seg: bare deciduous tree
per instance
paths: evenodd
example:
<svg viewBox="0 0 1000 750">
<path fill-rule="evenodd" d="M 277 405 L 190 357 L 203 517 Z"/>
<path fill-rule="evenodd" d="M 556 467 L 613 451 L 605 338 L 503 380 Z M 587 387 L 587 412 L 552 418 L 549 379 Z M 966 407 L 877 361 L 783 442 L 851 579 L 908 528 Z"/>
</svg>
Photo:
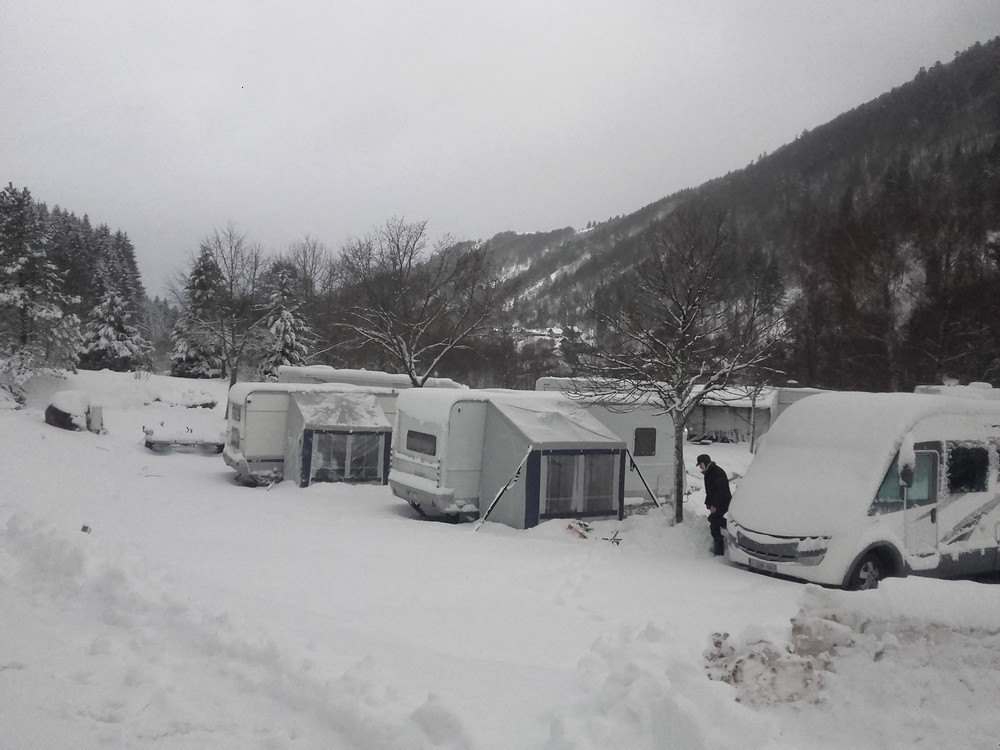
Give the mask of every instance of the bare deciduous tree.
<svg viewBox="0 0 1000 750">
<path fill-rule="evenodd" d="M 262 288 L 262 281 L 267 265 L 263 251 L 259 244 L 250 241 L 229 222 L 223 230 L 216 230 L 201 243 L 198 263 L 212 267 L 211 285 L 197 305 L 191 305 L 190 294 L 176 294 L 185 311 L 184 316 L 188 333 L 203 350 L 214 352 L 223 363 L 223 376 L 228 374 L 231 386 L 236 382 L 240 367 L 246 357 L 259 351 L 267 340 L 266 322 L 269 310 Z M 190 286 L 185 278 L 183 288 Z"/>
<path fill-rule="evenodd" d="M 629 403 L 652 402 L 673 418 L 675 445 L 675 522 L 683 521 L 682 503 L 684 480 L 683 442 L 688 415 L 705 399 L 739 381 L 742 374 L 758 373 L 775 343 L 780 329 L 781 282 L 774 260 L 765 251 L 738 249 L 727 229 L 724 214 L 709 216 L 692 207 L 677 212 L 666 225 L 643 239 L 641 258 L 634 269 L 596 293 L 592 311 L 598 324 L 598 341 L 584 362 L 592 395 Z"/>
<path fill-rule="evenodd" d="M 351 240 L 343 247 L 339 264 L 340 327 L 349 331 L 350 345 L 374 347 L 395 367 L 409 376 L 415 386 L 422 386 L 435 371 L 443 357 L 486 329 L 488 320 L 497 305 L 498 282 L 486 247 L 456 248 L 453 239 L 445 237 L 429 254 L 425 221 L 410 223 L 394 217 L 364 238 Z"/>
</svg>

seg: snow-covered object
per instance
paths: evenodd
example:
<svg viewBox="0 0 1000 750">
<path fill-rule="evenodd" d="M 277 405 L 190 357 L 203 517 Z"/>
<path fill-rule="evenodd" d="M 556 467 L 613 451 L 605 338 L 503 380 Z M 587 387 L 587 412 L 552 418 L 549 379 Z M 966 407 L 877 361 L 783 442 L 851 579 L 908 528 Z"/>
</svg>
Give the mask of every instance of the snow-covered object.
<svg viewBox="0 0 1000 750">
<path fill-rule="evenodd" d="M 173 409 L 144 425 L 145 441 L 148 447 L 188 446 L 209 448 L 217 450 L 225 443 L 225 423 L 217 411 L 205 409 L 189 409 Z"/>
<path fill-rule="evenodd" d="M 78 390 L 65 390 L 54 393 L 45 415 L 46 422 L 52 425 L 66 429 L 88 430 L 88 417 L 91 407 L 90 400 L 86 393 Z"/>
<path fill-rule="evenodd" d="M 832 393 L 815 395 L 792 406 L 774 426 L 736 491 L 730 510 L 731 560 L 821 583 L 842 585 L 863 555 L 883 550 L 882 567 L 900 573 L 915 569 L 925 573 L 954 574 L 993 567 L 996 555 L 995 523 L 1000 521 L 1000 486 L 997 481 L 997 445 L 1000 440 L 1000 402 L 919 394 Z M 897 467 L 916 463 L 926 468 L 903 499 Z M 972 487 L 959 475 L 977 462 L 979 477 Z M 957 449 L 975 453 L 971 458 L 963 454 L 965 464 L 953 463 L 951 453 Z"/>
</svg>

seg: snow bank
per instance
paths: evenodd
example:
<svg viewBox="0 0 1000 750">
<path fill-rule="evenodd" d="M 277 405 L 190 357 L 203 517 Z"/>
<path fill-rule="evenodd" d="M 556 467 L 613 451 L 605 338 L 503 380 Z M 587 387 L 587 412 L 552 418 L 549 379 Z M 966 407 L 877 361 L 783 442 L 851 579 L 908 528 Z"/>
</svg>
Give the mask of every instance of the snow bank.
<svg viewBox="0 0 1000 750">
<path fill-rule="evenodd" d="M 226 612 L 202 612 L 136 555 L 120 557 L 85 534 L 70 540 L 53 529 L 17 513 L 0 520 L 0 591 L 5 603 L 5 643 L 0 669 L 0 706 L 12 704 L 8 690 L 18 691 L 17 704 L 44 707 L 47 721 L 39 723 L 37 714 L 3 712 L 3 737 L 24 737 L 23 747 L 197 747 L 228 748 L 267 747 L 319 747 L 413 749 L 468 747 L 461 720 L 433 695 L 412 706 L 413 698 L 393 689 L 394 676 L 369 656 L 363 658 L 336 680 L 325 680 L 313 675 L 311 664 L 268 638 L 251 638 L 235 626 Z"/>
</svg>

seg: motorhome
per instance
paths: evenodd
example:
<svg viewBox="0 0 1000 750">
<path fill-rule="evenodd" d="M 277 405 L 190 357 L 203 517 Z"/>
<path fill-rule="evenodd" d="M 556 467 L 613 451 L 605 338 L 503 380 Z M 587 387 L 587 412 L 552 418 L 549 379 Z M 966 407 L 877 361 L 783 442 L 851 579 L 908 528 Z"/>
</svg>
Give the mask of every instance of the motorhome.
<svg viewBox="0 0 1000 750">
<path fill-rule="evenodd" d="M 854 589 L 875 587 L 883 577 L 913 574 L 937 577 L 951 577 L 997 571 L 1000 530 L 1000 459 L 1000 400 L 974 390 L 929 394 L 819 393 L 792 404 L 774 424 L 735 491 L 728 518 L 727 547 L 728 560 L 748 568 L 821 584 Z"/>
<path fill-rule="evenodd" d="M 546 519 L 624 515 L 625 443 L 586 409 L 562 394 L 518 391 L 415 389 L 399 393 L 389 484 L 394 494 L 407 502 L 422 516 L 455 520 L 472 520 L 491 511 L 490 520 L 519 528 L 531 527 Z"/>
<path fill-rule="evenodd" d="M 266 484 L 282 480 L 289 449 L 288 429 L 290 405 L 295 395 L 309 393 L 327 394 L 332 397 L 339 393 L 354 393 L 369 394 L 375 397 L 387 423 L 391 425 L 395 417 L 397 390 L 390 388 L 371 388 L 339 383 L 240 382 L 231 387 L 228 395 L 226 443 L 223 452 L 224 462 L 236 471 L 238 480 L 246 485 Z"/>
<path fill-rule="evenodd" d="M 535 387 L 536 391 L 565 393 L 626 443 L 631 459 L 627 462 L 625 492 L 628 497 L 649 501 L 652 493 L 658 502 L 672 504 L 674 493 L 674 472 L 675 460 L 673 419 L 658 407 L 647 401 L 626 404 L 626 399 L 611 394 L 599 397 L 587 393 L 586 381 L 571 378 L 547 376 L 537 379 Z"/>
</svg>

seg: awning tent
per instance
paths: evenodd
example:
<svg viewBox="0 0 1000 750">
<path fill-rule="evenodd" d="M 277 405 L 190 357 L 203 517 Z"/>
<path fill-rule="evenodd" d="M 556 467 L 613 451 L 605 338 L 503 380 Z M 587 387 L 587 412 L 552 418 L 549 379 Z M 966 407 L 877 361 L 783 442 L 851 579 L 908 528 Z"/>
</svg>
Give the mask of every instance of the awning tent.
<svg viewBox="0 0 1000 750">
<path fill-rule="evenodd" d="M 388 475 L 392 426 L 374 395 L 365 393 L 337 392 L 296 392 L 291 394 L 287 425 L 285 470 L 284 477 L 305 487 L 314 482 L 364 482 L 386 484 Z"/>
<path fill-rule="evenodd" d="M 569 401 L 511 396 L 491 398 L 487 412 L 481 480 L 481 512 L 485 513 L 501 490 L 503 495 L 488 519 L 518 528 L 530 528 L 547 519 L 610 516 L 624 517 L 625 443 L 580 406 Z"/>
</svg>

